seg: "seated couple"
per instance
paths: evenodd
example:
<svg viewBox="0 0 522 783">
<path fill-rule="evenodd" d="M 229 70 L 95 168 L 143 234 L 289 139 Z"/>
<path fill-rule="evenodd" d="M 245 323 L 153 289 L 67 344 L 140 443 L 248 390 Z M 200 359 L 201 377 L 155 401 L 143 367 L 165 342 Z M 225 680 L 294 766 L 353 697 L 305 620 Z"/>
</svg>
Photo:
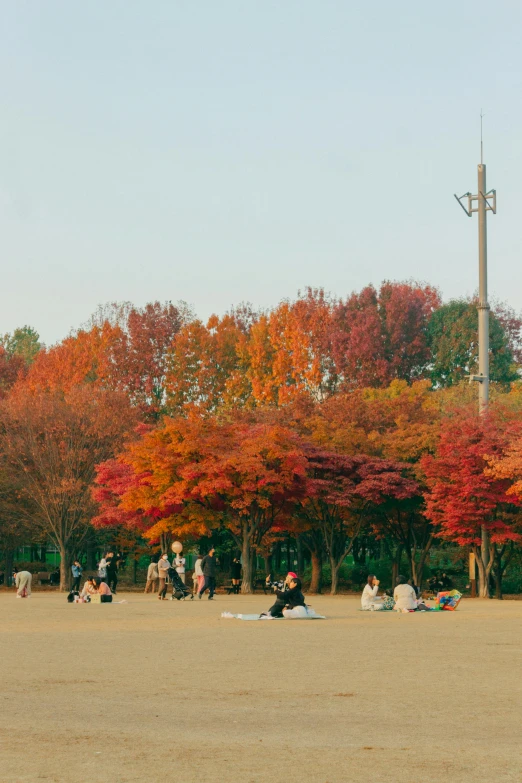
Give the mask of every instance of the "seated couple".
<svg viewBox="0 0 522 783">
<path fill-rule="evenodd" d="M 295 619 L 307 617 L 308 613 L 303 594 L 301 590 L 301 581 L 294 572 L 289 572 L 286 578 L 282 589 L 275 587 L 276 600 L 272 607 L 265 613 L 263 613 L 259 616 L 266 619 L 283 617 L 287 619 Z"/>
<path fill-rule="evenodd" d="M 413 582 L 409 583 L 404 576 L 399 576 L 397 582 L 392 599 L 388 596 L 378 596 L 379 581 L 374 574 L 368 576 L 367 583 L 363 591 L 361 599 L 361 609 L 367 611 L 374 611 L 386 609 L 393 609 L 397 611 L 407 612 L 419 610 L 429 610 L 420 597 L 420 590 Z"/>
<path fill-rule="evenodd" d="M 108 585 L 98 576 L 87 579 L 82 590 L 80 597 L 82 600 L 88 602 L 91 596 L 99 594 L 101 603 L 111 603 L 113 599 L 112 593 Z"/>
</svg>

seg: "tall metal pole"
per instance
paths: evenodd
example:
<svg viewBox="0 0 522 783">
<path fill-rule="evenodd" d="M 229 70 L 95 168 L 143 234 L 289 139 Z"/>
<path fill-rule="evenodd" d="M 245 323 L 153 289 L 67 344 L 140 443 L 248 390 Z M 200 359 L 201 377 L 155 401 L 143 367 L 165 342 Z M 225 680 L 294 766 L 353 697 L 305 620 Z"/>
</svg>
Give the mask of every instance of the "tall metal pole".
<svg viewBox="0 0 522 783">
<path fill-rule="evenodd" d="M 479 387 L 479 413 L 484 413 L 487 407 L 489 399 L 489 310 L 487 284 L 487 218 L 486 213 L 488 204 L 486 200 L 486 166 L 481 162 L 478 166 L 478 219 L 479 241 L 479 290 L 478 313 L 478 373 L 480 378 Z"/>
<path fill-rule="evenodd" d="M 479 298 L 477 307 L 478 311 L 478 375 L 470 374 L 470 382 L 478 381 L 479 393 L 479 413 L 484 414 L 487 408 L 489 400 L 489 310 L 487 286 L 487 211 L 491 211 L 496 215 L 496 191 L 492 190 L 488 193 L 486 189 L 486 167 L 483 160 L 482 125 L 482 112 L 481 115 L 481 161 L 478 167 L 478 191 L 475 196 L 468 192 L 460 197 L 454 196 L 469 218 L 474 212 L 478 212 L 479 244 Z M 481 543 L 480 552 L 482 583 L 482 592 L 481 597 L 489 597 L 488 581 L 485 575 L 489 564 L 489 534 L 486 525 L 481 525 Z M 475 559 L 471 554 L 470 559 L 470 575 L 472 587 L 472 598 L 476 593 L 476 581 L 473 577 L 475 570 Z M 463 198 L 467 198 L 467 208 L 463 202 Z"/>
</svg>

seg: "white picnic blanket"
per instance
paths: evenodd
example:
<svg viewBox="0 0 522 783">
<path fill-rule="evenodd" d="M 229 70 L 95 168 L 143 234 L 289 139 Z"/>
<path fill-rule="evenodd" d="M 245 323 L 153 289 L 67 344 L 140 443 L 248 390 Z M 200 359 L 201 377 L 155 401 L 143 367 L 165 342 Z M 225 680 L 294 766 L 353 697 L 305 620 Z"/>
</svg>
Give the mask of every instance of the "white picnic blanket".
<svg viewBox="0 0 522 783">
<path fill-rule="evenodd" d="M 261 616 L 258 614 L 236 614 L 228 612 L 222 612 L 221 617 L 223 619 L 236 619 L 246 621 L 262 621 L 266 620 L 270 621 L 279 620 L 294 620 L 299 619 L 303 620 L 307 619 L 327 619 L 326 617 L 309 610 L 309 611 L 306 617 L 296 618 L 274 618 L 270 616 Z"/>
</svg>

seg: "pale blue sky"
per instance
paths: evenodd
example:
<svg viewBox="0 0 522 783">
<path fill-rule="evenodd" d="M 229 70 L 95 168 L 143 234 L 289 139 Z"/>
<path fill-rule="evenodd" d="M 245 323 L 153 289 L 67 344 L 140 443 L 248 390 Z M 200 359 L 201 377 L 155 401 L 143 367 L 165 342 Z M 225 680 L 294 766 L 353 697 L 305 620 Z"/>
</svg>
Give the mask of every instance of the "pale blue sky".
<svg viewBox="0 0 522 783">
<path fill-rule="evenodd" d="M 319 0 L 0 0 L 0 251 L 2 262 L 0 333 L 29 322 L 50 344 L 87 319 L 98 303 L 114 300 L 187 300 L 203 318 L 245 300 L 266 307 L 308 285 L 322 286 L 339 296 L 380 280 L 418 278 L 438 285 L 446 298 L 473 293 L 477 283 L 477 221 L 466 218 L 451 195 L 476 189 L 476 168 L 479 158 L 479 111 L 484 107 L 488 187 L 498 189 L 498 215 L 489 219 L 490 292 L 522 310 L 521 220 L 522 216 L 522 5 L 519 0 L 363 1 Z"/>
</svg>

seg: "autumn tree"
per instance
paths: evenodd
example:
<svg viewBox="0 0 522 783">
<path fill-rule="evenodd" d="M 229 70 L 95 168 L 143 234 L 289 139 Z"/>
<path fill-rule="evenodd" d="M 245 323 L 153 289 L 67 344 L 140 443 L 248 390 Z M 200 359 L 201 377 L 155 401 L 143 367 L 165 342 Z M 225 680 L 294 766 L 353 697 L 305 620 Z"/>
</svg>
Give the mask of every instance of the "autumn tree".
<svg viewBox="0 0 522 783">
<path fill-rule="evenodd" d="M 251 592 L 253 585 L 253 558 L 257 549 L 262 546 L 263 538 L 281 516 L 289 511 L 293 502 L 303 494 L 306 484 L 306 461 L 296 435 L 282 427 L 244 422 L 218 421 L 215 417 L 164 418 L 162 424 L 144 435 L 140 440 L 130 444 L 118 457 L 118 461 L 130 467 L 134 477 L 132 485 L 119 494 L 119 505 L 124 512 L 138 513 L 177 524 L 182 534 L 198 525 L 202 533 L 212 527 L 226 526 L 242 553 L 243 571 L 242 592 Z"/>
<path fill-rule="evenodd" d="M 165 380 L 168 355 L 174 338 L 191 313 L 182 305 L 154 302 L 140 308 L 115 304 L 98 310 L 90 323 L 51 348 L 41 350 L 29 371 L 25 384 L 31 389 L 68 391 L 81 384 L 89 384 L 96 388 L 122 392 L 126 394 L 130 402 L 149 418 L 156 419 L 163 410 L 165 403 Z"/>
<path fill-rule="evenodd" d="M 308 458 L 308 482 L 307 497 L 299 505 L 299 513 L 307 522 L 310 530 L 320 531 L 331 568 L 331 594 L 337 594 L 339 569 L 352 549 L 354 542 L 373 509 L 391 498 L 402 499 L 411 497 L 417 492 L 417 482 L 403 475 L 404 466 L 393 461 L 367 457 L 363 455 L 348 456 L 307 446 L 305 452 Z"/>
<path fill-rule="evenodd" d="M 501 460 L 509 446 L 509 438 L 514 428 L 520 428 L 520 418 L 517 412 L 499 404 L 480 417 L 474 409 L 466 408 L 455 411 L 442 422 L 440 433 L 434 454 L 425 456 L 420 460 L 428 488 L 425 494 L 426 514 L 437 528 L 439 537 L 471 548 L 475 554 L 479 573 L 479 596 L 489 597 L 489 576 L 502 547 L 509 543 L 521 540 L 518 528 L 520 517 L 519 508 L 522 498 L 509 493 L 510 483 L 508 479 L 487 470 L 487 460 Z"/>
<path fill-rule="evenodd" d="M 258 402 L 273 402 L 282 405 L 302 394 L 306 394 L 318 402 L 333 394 L 337 386 L 337 378 L 332 353 L 332 319 L 335 303 L 322 289 L 307 288 L 295 301 L 284 300 L 253 326 L 247 346 L 249 373 L 254 395 Z"/>
<path fill-rule="evenodd" d="M 110 458 L 121 445 L 125 434 L 134 426 L 135 418 L 124 395 L 85 387 L 73 389 L 65 396 L 61 391 L 33 393 L 27 390 L 19 390 L 0 405 L 0 470 L 6 483 L 17 492 L 19 499 L 17 511 L 20 517 L 35 534 L 50 539 L 60 551 L 61 590 L 66 589 L 70 581 L 70 569 L 71 561 L 85 534 L 94 511 L 91 489 L 97 463 Z"/>
<path fill-rule="evenodd" d="M 228 314 L 220 318 L 213 315 L 205 325 L 199 320 L 192 321 L 183 327 L 172 343 L 168 356 L 166 378 L 167 409 L 172 414 L 186 413 L 191 410 L 196 410 L 202 414 L 214 413 L 221 408 L 234 408 L 248 405 L 251 400 L 252 392 L 248 376 L 248 360 L 245 350 L 248 329 L 252 320 L 242 311 Z"/>
<path fill-rule="evenodd" d="M 411 382 L 424 377 L 430 361 L 430 352 L 428 338 L 428 325 L 433 313 L 440 305 L 439 293 L 430 286 L 413 283 L 401 283 L 385 281 L 378 291 L 372 286 L 368 286 L 358 293 L 354 293 L 345 301 L 338 304 L 333 315 L 333 357 L 342 387 L 346 389 L 386 386 L 395 379 Z"/>
</svg>

